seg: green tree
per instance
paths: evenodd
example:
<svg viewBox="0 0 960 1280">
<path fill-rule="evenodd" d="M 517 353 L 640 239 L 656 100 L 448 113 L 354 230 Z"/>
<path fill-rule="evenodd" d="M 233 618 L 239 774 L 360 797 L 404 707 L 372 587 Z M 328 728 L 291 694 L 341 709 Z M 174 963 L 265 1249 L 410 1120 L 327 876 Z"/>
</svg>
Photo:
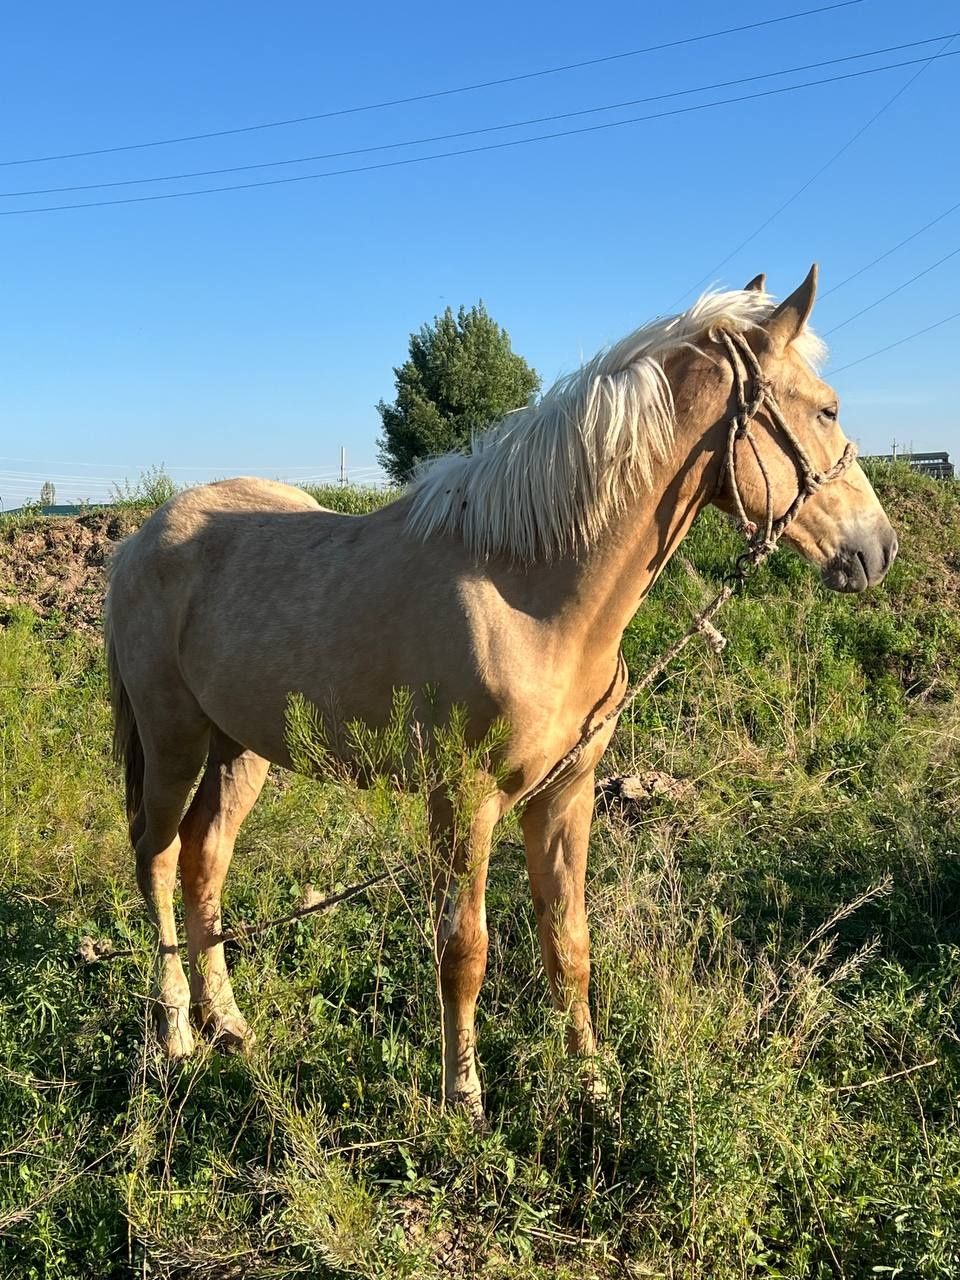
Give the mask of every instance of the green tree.
<svg viewBox="0 0 960 1280">
<path fill-rule="evenodd" d="M 378 449 L 382 465 L 395 482 L 406 483 L 419 460 L 466 446 L 472 434 L 488 427 L 509 411 L 521 407 L 540 386 L 540 377 L 511 347 L 509 336 L 490 316 L 481 302 L 468 310 L 462 306 L 455 316 L 451 308 L 410 336 L 408 360 L 395 369 L 396 399 L 390 404 L 380 401 L 377 407 L 384 427 Z"/>
</svg>

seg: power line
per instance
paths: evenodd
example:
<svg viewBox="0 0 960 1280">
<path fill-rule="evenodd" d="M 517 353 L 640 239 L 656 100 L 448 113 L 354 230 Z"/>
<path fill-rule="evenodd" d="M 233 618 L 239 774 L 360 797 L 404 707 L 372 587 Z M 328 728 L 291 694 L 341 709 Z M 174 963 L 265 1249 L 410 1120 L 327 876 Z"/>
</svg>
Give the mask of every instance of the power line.
<svg viewBox="0 0 960 1280">
<path fill-rule="evenodd" d="M 54 478 L 50 480 L 57 489 L 64 491 L 88 491 L 104 492 L 108 491 L 109 486 L 97 481 L 82 481 L 72 482 Z M 33 482 L 10 480 L 0 474 L 0 490 L 12 493 L 36 493 L 46 481 L 37 480 Z"/>
<path fill-rule="evenodd" d="M 950 36 L 939 53 L 932 55 L 929 59 L 921 60 L 924 64 L 805 182 L 781 204 L 743 240 L 690 288 L 678 297 L 677 302 L 716 276 L 717 272 L 749 244 L 820 177 L 908 90 L 933 61 L 945 56 L 952 56 L 945 53 L 955 36 Z"/>
<path fill-rule="evenodd" d="M 891 343 L 838 368 L 829 371 L 831 377 L 856 366 L 877 356 L 883 354 L 916 338 L 932 331 L 960 317 L 960 310 L 950 315 Z"/>
<path fill-rule="evenodd" d="M 86 467 L 93 466 L 129 471 L 138 470 L 143 471 L 154 465 L 145 463 L 125 464 L 110 462 L 88 462 L 76 460 L 52 460 L 10 455 L 0 455 L 0 462 L 14 461 L 46 466 Z M 282 466 L 258 464 L 246 470 L 287 474 L 302 471 L 313 474 L 313 468 L 301 464 Z M 221 462 L 210 464 L 185 464 L 171 465 L 164 462 L 160 464 L 161 469 L 168 471 L 210 471 L 222 470 L 225 465 Z M 377 469 L 371 464 L 360 469 Z M 235 474 L 246 468 L 239 467 L 234 469 Z M 31 475 L 40 473 L 21 473 Z"/>
<path fill-rule="evenodd" d="M 111 475 L 68 473 L 47 470 L 40 472 L 5 471 L 1 473 L 9 482 L 31 484 L 37 481 L 50 480 L 55 482 L 105 484 L 122 482 L 127 476 L 119 473 Z"/>
<path fill-rule="evenodd" d="M 99 475 L 67 475 L 57 471 L 0 471 L 0 482 L 6 485 L 18 485 L 28 489 L 35 488 L 37 484 L 49 480 L 56 484 L 75 485 L 87 484 L 99 486 L 122 484 L 130 478 L 126 475 L 103 476 Z M 293 475 L 283 471 L 275 471 L 273 467 L 234 467 L 221 466 L 208 468 L 221 476 L 245 474 L 249 475 L 272 476 L 279 475 L 295 484 L 310 483 L 328 480 L 337 480 L 339 473 L 331 468 L 327 471 L 308 471 L 306 475 Z M 357 476 L 369 476 L 378 474 L 380 467 L 351 467 L 351 474 Z M 210 484 L 209 480 L 198 480 L 197 483 Z M 177 470 L 193 470 L 188 467 L 181 467 Z"/>
<path fill-rule="evenodd" d="M 15 485 L 31 488 L 44 481 L 74 486 L 85 484 L 101 487 L 105 485 L 115 485 L 128 480 L 130 473 L 120 470 L 114 475 L 67 473 L 53 469 L 56 465 L 52 463 L 47 469 L 35 471 L 0 470 L 0 481 L 6 485 Z M 221 476 L 253 473 L 263 476 L 281 476 L 292 483 L 332 481 L 338 478 L 339 472 L 332 468 L 319 473 L 309 468 L 300 468 L 304 475 L 290 469 L 266 467 L 236 468 L 221 464 L 215 467 L 203 468 L 179 467 L 162 469 L 194 472 L 212 471 Z M 350 469 L 354 476 L 369 476 L 378 474 L 380 469 L 373 464 Z M 209 479 L 197 482 L 209 483 Z"/>
<path fill-rule="evenodd" d="M 626 59 L 783 23 L 859 4 L 864 0 L 840 0 L 840 2 L 653 45 L 566 64 L 449 88 L 279 120 L 157 140 L 63 153 L 0 161 L 0 167 L 41 163 L 193 142 L 368 112 L 476 91 Z"/>
<path fill-rule="evenodd" d="M 821 301 L 870 269 L 879 263 L 960 208 L 960 202 L 957 202 L 857 270 L 827 290 L 818 295 Z"/>
<path fill-rule="evenodd" d="M 0 199 L 115 188 L 258 170 L 373 153 L 382 151 L 448 141 L 573 118 L 722 89 L 882 55 L 952 38 L 960 33 L 955 32 L 768 72 L 571 111 L 551 114 L 447 133 L 430 135 L 395 142 L 263 162 L 129 179 L 0 192 Z"/>
<path fill-rule="evenodd" d="M 918 272 L 907 280 L 825 332 L 824 337 L 828 336 L 849 324 L 918 280 L 960 253 L 960 246 L 929 266 Z"/>
<path fill-rule="evenodd" d="M 53 484 L 58 496 L 80 495 L 90 499 L 98 495 L 110 497 L 127 492 L 115 483 L 110 484 L 88 478 L 79 478 L 72 480 L 54 476 L 30 481 L 11 479 L 0 472 L 0 493 L 24 501 L 36 496 L 47 481 Z M 288 481 L 293 487 L 311 486 L 316 487 L 333 487 L 339 482 L 339 473 L 330 473 L 320 476 L 306 477 Z M 351 482 L 363 486 L 376 486 L 380 481 L 383 475 L 377 470 L 370 473 L 362 472 L 351 473 Z M 209 483 L 203 480 L 187 481 L 187 487 Z"/>
<path fill-rule="evenodd" d="M 927 65 L 933 60 L 957 56 L 958 51 L 951 53 L 939 53 L 927 59 L 913 59 L 730 98 L 619 120 L 466 148 L 309 174 L 182 191 L 57 205 L 36 206 L 13 210 L 0 210 L 0 217 L 163 201 L 217 193 L 276 186 L 394 168 L 522 146 L 549 140 L 602 131 L 632 124 L 702 111 L 719 107 L 788 93 L 910 66 L 922 61 Z"/>
<path fill-rule="evenodd" d="M 125 492 L 130 486 L 127 478 L 71 477 L 46 474 L 30 479 L 13 476 L 0 472 L 0 491 L 29 494 L 34 493 L 49 481 L 61 492 Z M 338 483 L 339 473 L 332 471 L 324 474 L 295 477 L 280 477 L 281 481 L 295 487 L 306 484 L 325 485 Z M 359 469 L 350 473 L 355 481 L 362 484 L 375 483 L 381 475 L 378 469 L 365 470 Z M 209 478 L 191 477 L 184 482 L 190 486 L 207 484 L 211 482 Z M 225 468 L 220 474 L 220 478 L 227 478 L 238 473 Z M 273 479 L 278 478 L 269 472 L 260 474 Z"/>
</svg>

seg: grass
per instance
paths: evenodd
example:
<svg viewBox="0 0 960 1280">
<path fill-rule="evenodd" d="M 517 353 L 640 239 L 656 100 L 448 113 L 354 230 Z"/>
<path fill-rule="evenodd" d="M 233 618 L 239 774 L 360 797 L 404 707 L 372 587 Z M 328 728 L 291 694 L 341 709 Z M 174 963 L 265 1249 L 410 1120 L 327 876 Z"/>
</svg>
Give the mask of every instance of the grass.
<svg viewBox="0 0 960 1280">
<path fill-rule="evenodd" d="M 874 479 L 901 533 L 902 554 L 884 589 L 857 599 L 827 595 L 800 561 L 781 553 L 719 620 L 731 643 L 720 657 L 694 646 L 622 726 L 605 768 L 665 771 L 688 786 L 653 800 L 635 817 L 602 811 L 594 828 L 589 892 L 594 954 L 593 1002 L 611 1103 L 600 1115 L 585 1111 L 563 1051 L 563 1025 L 547 1004 L 516 826 L 507 822 L 491 868 L 491 962 L 481 1001 L 479 1045 L 492 1129 L 483 1136 L 440 1108 L 436 986 L 417 901 L 391 887 L 232 950 L 236 993 L 260 1040 L 248 1061 L 207 1052 L 175 1069 L 155 1060 L 144 1032 L 152 955 L 123 828 L 118 779 L 109 759 L 104 676 L 96 643 L 10 609 L 0 641 L 0 1165 L 0 1275 L 14 1277 L 254 1276 L 713 1277 L 955 1277 L 960 1275 L 960 1039 L 960 610 L 960 488 L 883 467 Z M 311 885 L 328 889 L 376 870 L 387 849 L 414 859 L 414 830 L 348 789 L 276 775 L 244 828 L 227 891 L 228 920 L 258 919 L 294 908 Z M 729 564 L 736 542 L 723 521 L 707 513 L 669 570 L 627 634 L 626 653 L 635 674 L 669 642 Z M 72 957 L 82 935 L 105 936 L 133 954 L 84 969 Z"/>
</svg>

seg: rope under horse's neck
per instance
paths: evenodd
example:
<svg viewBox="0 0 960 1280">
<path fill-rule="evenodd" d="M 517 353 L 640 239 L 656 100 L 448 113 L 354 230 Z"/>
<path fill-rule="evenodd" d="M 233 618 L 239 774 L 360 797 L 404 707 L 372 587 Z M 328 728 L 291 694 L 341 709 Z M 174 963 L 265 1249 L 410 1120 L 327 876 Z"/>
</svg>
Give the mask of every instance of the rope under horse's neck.
<svg viewBox="0 0 960 1280">
<path fill-rule="evenodd" d="M 788 424 L 756 356 L 743 334 L 720 329 L 710 335 L 724 347 L 732 369 L 737 408 L 728 426 L 724 461 L 721 470 L 717 495 L 728 487 L 742 534 L 747 539 L 747 550 L 738 557 L 734 570 L 715 597 L 696 615 L 688 629 L 633 685 L 629 685 L 615 706 L 581 734 L 578 741 L 521 800 L 524 804 L 542 792 L 579 760 L 585 748 L 661 674 L 697 634 L 702 634 L 718 653 L 727 643 L 710 621 L 741 583 L 771 555 L 787 527 L 796 517 L 805 501 L 822 487 L 847 471 L 857 456 L 856 444 L 848 441 L 839 460 L 825 472 L 816 471 L 798 438 Z M 793 456 L 800 478 L 797 496 L 781 517 L 774 517 L 771 480 L 750 428 L 761 408 L 783 436 Z M 744 506 L 737 475 L 736 444 L 745 439 L 750 446 L 765 484 L 765 519 L 762 533 L 748 516 Z"/>
</svg>

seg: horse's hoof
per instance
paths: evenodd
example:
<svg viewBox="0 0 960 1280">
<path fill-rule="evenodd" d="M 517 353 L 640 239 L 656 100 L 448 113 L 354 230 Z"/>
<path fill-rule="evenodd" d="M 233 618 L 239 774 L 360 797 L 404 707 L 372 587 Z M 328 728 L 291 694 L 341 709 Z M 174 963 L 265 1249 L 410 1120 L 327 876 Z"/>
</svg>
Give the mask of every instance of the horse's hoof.
<svg viewBox="0 0 960 1280">
<path fill-rule="evenodd" d="M 241 1014 L 237 1011 L 228 1013 L 219 1013 L 212 1011 L 204 1012 L 197 1006 L 193 1006 L 196 1019 L 206 1039 L 221 1052 L 230 1055 L 250 1053 L 256 1041 L 255 1034 Z"/>
<path fill-rule="evenodd" d="M 163 1055 L 170 1061 L 178 1061 L 190 1056 L 194 1052 L 195 1042 L 187 1011 L 181 1008 L 161 1005 L 156 1018 L 158 1044 Z"/>
<path fill-rule="evenodd" d="M 239 1015 L 222 1018 L 216 1026 L 211 1036 L 211 1042 L 220 1052 L 230 1055 L 250 1055 L 256 1043 L 256 1035 L 243 1018 Z"/>
</svg>

